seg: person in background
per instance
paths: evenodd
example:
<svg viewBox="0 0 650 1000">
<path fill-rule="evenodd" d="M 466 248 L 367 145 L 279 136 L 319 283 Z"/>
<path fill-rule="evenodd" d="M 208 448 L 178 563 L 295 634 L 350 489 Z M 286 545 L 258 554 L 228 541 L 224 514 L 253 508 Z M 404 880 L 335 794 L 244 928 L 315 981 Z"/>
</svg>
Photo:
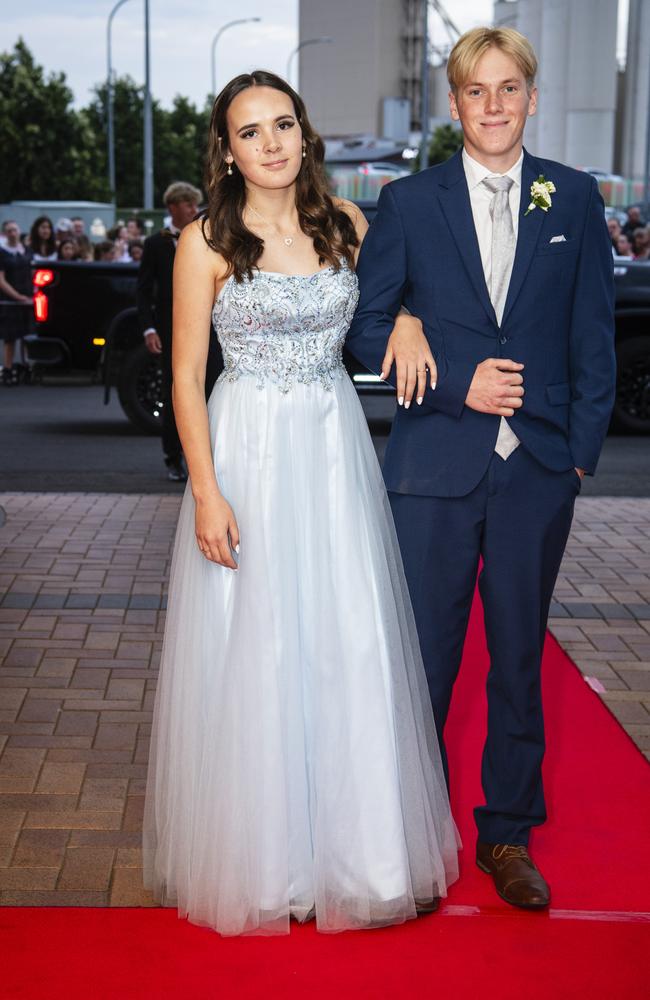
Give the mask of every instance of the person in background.
<svg viewBox="0 0 650 1000">
<path fill-rule="evenodd" d="M 114 262 L 116 259 L 116 248 L 112 241 L 106 240 L 96 244 L 94 248 L 94 260 L 97 262 Z"/>
<path fill-rule="evenodd" d="M 630 258 L 628 259 L 633 259 L 634 255 L 632 251 L 632 247 L 627 236 L 621 232 L 614 243 L 614 251 L 616 256 Z"/>
<path fill-rule="evenodd" d="M 128 250 L 130 258 L 133 262 L 139 263 L 142 259 L 144 247 L 143 241 L 139 239 L 131 239 L 128 245 Z"/>
<path fill-rule="evenodd" d="M 170 217 L 170 224 L 145 240 L 139 271 L 136 299 L 140 323 L 147 348 L 152 354 L 160 356 L 162 371 L 162 441 L 164 460 L 168 470 L 168 477 L 171 481 L 186 482 L 187 474 L 173 410 L 171 394 L 172 380 L 172 278 L 177 240 L 182 229 L 195 219 L 202 196 L 202 192 L 187 182 L 177 182 L 170 185 L 164 193 L 163 199 Z M 210 347 L 206 369 L 206 398 L 210 393 L 217 375 L 223 366 L 217 339 L 214 335 L 210 340 Z"/>
<path fill-rule="evenodd" d="M 57 244 L 63 239 L 73 236 L 74 232 L 74 229 L 72 220 L 66 217 L 62 217 L 57 221 L 55 229 L 55 237 Z"/>
<path fill-rule="evenodd" d="M 616 252 L 617 244 L 618 239 L 622 232 L 621 224 L 617 218 L 613 216 L 607 219 L 607 226 L 612 243 L 613 252 Z"/>
<path fill-rule="evenodd" d="M 33 323 L 31 262 L 33 258 L 32 250 L 22 245 L 20 228 L 15 221 L 8 221 L 4 227 L 6 243 L 0 250 L 0 301 L 0 337 L 3 341 L 3 358 L 2 381 L 5 386 L 16 386 L 19 381 L 19 367 L 15 362 L 15 346 L 17 341 L 32 331 Z"/>
<path fill-rule="evenodd" d="M 43 215 L 38 217 L 34 222 L 30 230 L 29 243 L 34 260 L 39 261 L 55 260 L 57 256 L 56 242 L 52 222 L 48 216 Z"/>
<path fill-rule="evenodd" d="M 85 225 L 84 220 L 80 217 L 72 217 L 71 221 L 72 225 L 72 235 L 77 239 L 85 235 Z"/>
<path fill-rule="evenodd" d="M 118 261 L 129 262 L 130 258 L 128 252 L 128 247 L 129 237 L 127 227 L 122 222 L 118 222 L 115 226 L 108 230 L 107 234 L 107 238 L 113 242 L 115 250 L 114 260 Z"/>
<path fill-rule="evenodd" d="M 641 226 L 633 231 L 632 246 L 635 260 L 646 260 L 650 259 L 650 226 Z"/>
<path fill-rule="evenodd" d="M 637 205 L 631 205 L 626 210 L 627 216 L 627 220 L 622 229 L 623 233 L 631 240 L 635 230 L 645 225 L 645 221 L 642 216 L 640 207 Z"/>
<path fill-rule="evenodd" d="M 78 260 L 85 262 L 92 262 L 94 259 L 94 255 L 93 246 L 89 238 L 84 234 L 74 238 L 78 248 Z"/>
<path fill-rule="evenodd" d="M 144 225 L 141 219 L 133 217 L 127 220 L 126 227 L 129 240 L 138 240 L 142 238 L 144 234 Z"/>
<path fill-rule="evenodd" d="M 73 261 L 78 259 L 79 251 L 77 242 L 73 237 L 68 237 L 60 240 L 58 247 L 58 260 L 67 261 Z"/>
</svg>

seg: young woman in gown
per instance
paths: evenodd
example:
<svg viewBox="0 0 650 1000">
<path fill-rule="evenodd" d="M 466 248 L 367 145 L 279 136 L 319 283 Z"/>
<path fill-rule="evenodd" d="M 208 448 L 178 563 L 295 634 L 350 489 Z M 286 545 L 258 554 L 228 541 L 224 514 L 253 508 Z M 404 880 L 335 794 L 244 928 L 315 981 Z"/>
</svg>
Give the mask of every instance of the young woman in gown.
<svg viewBox="0 0 650 1000">
<path fill-rule="evenodd" d="M 397 923 L 432 909 L 457 877 L 457 834 L 450 810 L 416 632 L 385 488 L 362 409 L 340 355 L 359 292 L 353 266 L 366 223 L 356 206 L 328 196 L 322 147 L 298 95 L 275 75 L 260 71 L 233 79 L 216 100 L 210 126 L 208 169 L 209 204 L 206 216 L 185 227 L 178 244 L 174 275 L 173 400 L 190 479 L 181 507 L 172 564 L 167 617 L 154 717 L 144 824 L 144 881 L 161 903 L 178 906 L 179 914 L 224 934 L 287 933 L 290 918 L 316 920 L 319 931 L 335 931 Z M 206 407 L 203 389 L 211 313 L 226 365 Z"/>
</svg>

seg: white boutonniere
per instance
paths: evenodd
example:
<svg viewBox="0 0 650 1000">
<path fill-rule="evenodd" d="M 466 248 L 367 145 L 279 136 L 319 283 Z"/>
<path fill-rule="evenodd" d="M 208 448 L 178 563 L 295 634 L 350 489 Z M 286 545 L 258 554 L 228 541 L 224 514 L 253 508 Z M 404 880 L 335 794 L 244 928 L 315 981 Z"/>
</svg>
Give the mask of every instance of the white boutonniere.
<svg viewBox="0 0 650 1000">
<path fill-rule="evenodd" d="M 524 215 L 527 215 L 536 208 L 540 208 L 546 213 L 552 204 L 551 194 L 555 193 L 556 189 L 554 183 L 545 179 L 543 175 L 539 175 L 538 179 L 531 185 L 530 193 L 531 201 Z"/>
</svg>

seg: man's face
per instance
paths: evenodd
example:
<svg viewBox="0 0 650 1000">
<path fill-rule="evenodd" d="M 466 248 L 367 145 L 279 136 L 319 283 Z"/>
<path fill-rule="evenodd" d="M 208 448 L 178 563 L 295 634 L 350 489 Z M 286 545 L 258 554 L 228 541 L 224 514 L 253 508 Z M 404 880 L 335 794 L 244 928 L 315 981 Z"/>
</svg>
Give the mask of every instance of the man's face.
<svg viewBox="0 0 650 1000">
<path fill-rule="evenodd" d="M 72 224 L 73 226 L 73 234 L 75 237 L 80 236 L 84 234 L 84 221 L 81 219 L 75 219 Z"/>
<path fill-rule="evenodd" d="M 639 223 L 640 219 L 640 210 L 636 205 L 627 209 L 627 213 L 629 221 L 633 224 Z"/>
<path fill-rule="evenodd" d="M 511 159 L 514 164 L 520 152 L 526 118 L 536 113 L 537 89 L 533 88 L 529 95 L 523 74 L 514 59 L 492 45 L 478 61 L 471 78 L 458 91 L 457 95 L 449 94 L 451 118 L 460 122 L 463 129 L 465 147 L 468 153 L 480 162 Z"/>
<path fill-rule="evenodd" d="M 19 242 L 20 234 L 20 229 L 17 224 L 12 222 L 7 224 L 4 228 L 4 232 L 8 242 L 10 245 L 15 246 Z"/>
<path fill-rule="evenodd" d="M 168 204 L 168 210 L 173 224 L 177 229 L 182 229 L 194 219 L 198 210 L 198 206 L 196 202 L 188 201 L 183 201 L 175 204 Z"/>
</svg>

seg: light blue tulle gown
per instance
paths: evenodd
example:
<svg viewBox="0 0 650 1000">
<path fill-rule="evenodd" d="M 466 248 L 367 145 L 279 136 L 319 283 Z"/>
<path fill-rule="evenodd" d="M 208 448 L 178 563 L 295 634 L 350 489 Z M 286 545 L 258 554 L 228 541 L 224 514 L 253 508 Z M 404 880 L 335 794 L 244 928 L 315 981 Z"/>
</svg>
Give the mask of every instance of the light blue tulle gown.
<svg viewBox="0 0 650 1000">
<path fill-rule="evenodd" d="M 195 504 L 189 486 L 182 502 L 173 558 L 167 616 L 152 735 L 144 828 L 144 881 L 162 904 L 178 906 L 179 914 L 224 934 L 288 933 L 290 916 L 301 920 L 313 915 L 321 932 L 399 923 L 416 915 L 415 904 L 443 895 L 457 876 L 457 831 L 452 820 L 413 617 L 386 492 L 362 408 L 340 355 L 358 295 L 356 275 L 345 264 L 305 277 L 258 271 L 252 280 L 227 280 L 214 306 L 214 320 L 226 365 L 208 403 L 215 472 L 222 492 L 234 510 L 242 541 L 237 572 L 207 561 L 198 550 L 194 533 Z"/>
</svg>

